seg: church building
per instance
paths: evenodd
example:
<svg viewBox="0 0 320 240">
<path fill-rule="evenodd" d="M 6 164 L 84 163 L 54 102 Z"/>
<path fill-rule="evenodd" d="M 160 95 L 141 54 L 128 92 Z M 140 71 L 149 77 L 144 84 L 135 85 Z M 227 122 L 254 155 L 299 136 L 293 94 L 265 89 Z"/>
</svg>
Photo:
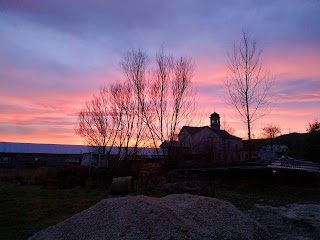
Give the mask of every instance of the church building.
<svg viewBox="0 0 320 240">
<path fill-rule="evenodd" d="M 226 131 L 221 129 L 220 122 L 220 117 L 218 113 L 215 112 L 210 115 L 210 126 L 197 127 L 185 126 L 183 127 L 178 135 L 179 141 L 179 146 L 185 149 L 188 149 L 188 153 L 192 155 L 195 160 L 202 158 L 206 158 L 208 161 L 213 162 L 226 163 L 235 162 L 243 160 L 243 146 L 242 139 L 238 137 L 234 136 L 230 134 Z"/>
</svg>

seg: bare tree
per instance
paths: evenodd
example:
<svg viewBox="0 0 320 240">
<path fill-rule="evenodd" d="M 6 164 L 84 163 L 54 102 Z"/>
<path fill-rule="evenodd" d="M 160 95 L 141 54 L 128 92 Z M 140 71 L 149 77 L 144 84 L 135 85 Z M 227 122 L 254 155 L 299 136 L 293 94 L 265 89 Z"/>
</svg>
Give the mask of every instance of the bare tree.
<svg viewBox="0 0 320 240">
<path fill-rule="evenodd" d="M 107 88 L 101 89 L 99 96 L 95 96 L 90 102 L 88 102 L 85 109 L 79 113 L 79 124 L 76 129 L 76 133 L 85 138 L 88 143 L 93 146 L 97 146 L 100 152 L 106 153 L 107 145 L 117 146 L 119 158 L 136 154 L 141 147 L 152 144 L 154 147 L 158 147 L 165 140 L 170 139 L 172 143 L 181 124 L 187 120 L 189 115 L 193 112 L 192 108 L 195 104 L 192 93 L 191 81 L 193 72 L 193 65 L 191 59 L 182 57 L 176 59 L 161 52 L 156 56 L 156 68 L 152 70 L 148 66 L 148 56 L 141 50 L 133 50 L 126 53 L 120 63 L 122 69 L 125 77 L 125 81 L 121 83 L 112 84 Z"/>
<path fill-rule="evenodd" d="M 318 120 L 314 120 L 314 122 L 308 124 L 308 127 L 306 129 L 308 133 L 320 132 L 320 122 Z"/>
<path fill-rule="evenodd" d="M 146 130 L 148 127 L 150 130 L 150 122 L 148 118 L 149 114 L 148 113 L 150 110 L 148 105 L 147 92 L 148 85 L 147 78 L 147 66 L 148 58 L 146 53 L 139 49 L 140 50 L 132 50 L 124 55 L 124 59 L 119 63 L 122 68 L 123 72 L 126 77 L 126 85 L 127 91 L 131 93 L 130 104 L 130 109 L 127 109 L 127 111 L 132 111 L 132 113 L 129 117 L 133 119 L 126 119 L 132 124 L 130 130 L 130 131 L 134 131 L 135 139 L 134 148 L 136 148 L 145 140 Z M 153 141 L 155 136 L 151 135 Z"/>
<path fill-rule="evenodd" d="M 173 72 L 174 60 L 173 56 L 169 56 L 165 55 L 163 47 L 160 52 L 156 56 L 156 67 L 153 71 L 153 77 L 149 93 L 150 97 L 150 101 L 151 107 L 154 113 L 150 119 L 152 123 L 152 130 L 156 136 L 156 138 L 162 142 L 163 141 L 169 138 L 169 128 L 170 130 L 169 121 L 168 122 L 170 114 L 169 110 L 170 87 L 172 80 Z"/>
<path fill-rule="evenodd" d="M 319 149 L 320 143 L 320 123 L 318 120 L 314 120 L 314 122 L 308 124 L 308 126 L 306 129 L 308 133 L 307 137 L 306 146 L 306 156 L 309 160 L 320 163 L 320 157 L 319 159 L 320 151 L 320 147 Z"/>
<path fill-rule="evenodd" d="M 194 110 L 194 101 L 193 97 L 192 92 L 188 91 L 191 89 L 191 81 L 193 73 L 194 67 L 190 59 L 184 57 L 180 57 L 180 58 L 176 60 L 176 63 L 174 67 L 174 78 L 172 82 L 172 98 L 171 102 L 173 103 L 173 113 L 171 119 L 170 139 L 174 139 L 176 133 L 177 127 L 181 122 L 182 120 L 186 120 L 187 117 L 190 116 L 191 111 Z"/>
<path fill-rule="evenodd" d="M 167 148 L 172 147 L 178 131 L 182 124 L 187 123 L 192 113 L 194 113 L 196 104 L 194 100 L 194 95 L 192 87 L 192 80 L 194 65 L 190 58 L 182 57 L 176 59 L 172 56 L 166 54 L 163 47 L 156 56 L 156 66 L 153 72 L 149 91 L 150 105 L 152 110 L 149 119 L 152 133 L 155 139 L 155 146 L 159 146 L 159 143 L 169 140 L 168 144 L 166 144 Z"/>
<path fill-rule="evenodd" d="M 153 145 L 157 147 L 165 140 L 169 139 L 172 141 L 177 133 L 177 130 L 180 125 L 194 109 L 191 108 L 196 105 L 193 98 L 191 82 L 194 67 L 190 58 L 182 57 L 176 59 L 172 56 L 166 55 L 163 49 L 156 55 L 156 66 L 152 71 L 148 66 L 148 57 L 142 50 L 133 50 L 126 53 L 124 58 L 120 63 L 124 73 L 136 99 L 138 108 L 137 113 L 138 117 L 142 120 L 141 124 L 149 130 L 149 137 Z"/>
<path fill-rule="evenodd" d="M 126 158 L 135 155 L 142 144 L 145 129 L 142 128 L 142 120 L 139 114 L 137 114 L 139 107 L 129 83 L 123 83 L 111 84 L 108 88 L 106 87 L 101 88 L 99 95 L 94 95 L 92 100 L 87 102 L 85 107 L 78 115 L 79 122 L 75 130 L 75 132 L 85 139 L 88 144 L 96 148 L 99 153 L 110 154 L 115 147 L 118 151 L 118 159 Z"/>
<path fill-rule="evenodd" d="M 114 127 L 114 119 L 110 116 L 109 111 L 109 94 L 108 89 L 104 87 L 100 89 L 99 95 L 95 95 L 92 100 L 87 102 L 85 108 L 79 112 L 78 117 L 79 122 L 76 128 L 75 127 L 75 132 L 85 139 L 88 144 L 96 148 L 99 153 L 108 153 L 106 147 L 106 146 L 110 146 L 109 151 L 110 154 L 112 147 L 115 143 L 116 133 Z"/>
<path fill-rule="evenodd" d="M 128 82 L 121 83 L 113 84 L 110 87 L 112 110 L 112 115 L 115 119 L 114 123 L 115 121 L 118 130 L 117 133 L 116 144 L 118 148 L 118 155 L 119 159 L 122 158 L 133 157 L 137 154 L 139 147 L 144 146 L 146 128 L 139 113 L 139 105 L 131 86 Z"/>
<path fill-rule="evenodd" d="M 256 41 L 253 39 L 244 31 L 240 42 L 234 45 L 232 51 L 228 53 L 228 65 L 229 75 L 225 83 L 225 86 L 228 93 L 227 103 L 235 109 L 242 121 L 246 124 L 249 143 L 250 146 L 252 122 L 268 113 L 268 109 L 269 107 L 267 99 L 269 95 L 273 82 L 273 78 L 270 77 L 269 71 L 265 70 L 262 65 L 261 53 L 261 49 L 258 49 L 256 45 Z"/>
<path fill-rule="evenodd" d="M 281 130 L 280 127 L 272 124 L 269 124 L 263 128 L 263 132 L 262 134 L 265 138 L 272 139 L 276 137 L 280 134 L 281 134 Z"/>
</svg>

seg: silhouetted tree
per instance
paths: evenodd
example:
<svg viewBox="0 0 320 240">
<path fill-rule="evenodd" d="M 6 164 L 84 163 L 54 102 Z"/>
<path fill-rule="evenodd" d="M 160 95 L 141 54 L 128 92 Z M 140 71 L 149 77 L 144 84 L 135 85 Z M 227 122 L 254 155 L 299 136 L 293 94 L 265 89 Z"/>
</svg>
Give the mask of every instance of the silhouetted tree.
<svg viewBox="0 0 320 240">
<path fill-rule="evenodd" d="M 268 113 L 268 106 L 267 98 L 273 83 L 273 80 L 270 76 L 269 71 L 265 70 L 262 65 L 261 54 L 261 50 L 257 48 L 256 41 L 249 36 L 244 30 L 243 32 L 241 41 L 233 47 L 232 51 L 228 53 L 228 66 L 229 74 L 225 84 L 228 95 L 226 102 L 234 108 L 238 114 L 240 119 L 246 124 L 249 147 L 249 154 L 250 156 L 251 134 L 252 122 Z"/>
<path fill-rule="evenodd" d="M 276 137 L 281 134 L 281 130 L 280 127 L 272 124 L 269 124 L 263 128 L 263 134 L 262 132 L 263 137 L 264 137 L 268 139 L 272 139 Z"/>
<path fill-rule="evenodd" d="M 306 154 L 308 159 L 316 162 L 320 162 L 320 122 L 317 120 L 316 119 L 313 123 L 309 123 L 307 129 L 307 133 L 308 131 L 309 135 L 307 139 L 307 152 Z"/>
<path fill-rule="evenodd" d="M 152 132 L 158 143 L 160 143 L 166 140 L 170 140 L 171 146 L 175 138 L 179 127 L 182 123 L 186 123 L 195 109 L 195 104 L 192 86 L 192 79 L 194 67 L 191 59 L 185 57 L 175 58 L 172 56 L 166 54 L 162 48 L 161 51 L 157 54 L 156 59 L 157 64 L 154 70 L 149 91 L 151 109 L 152 107 L 151 115 L 149 119 Z"/>
<path fill-rule="evenodd" d="M 313 123 L 309 123 L 307 128 L 306 129 L 308 133 L 315 133 L 320 131 L 320 122 L 317 120 L 316 119 Z"/>
<path fill-rule="evenodd" d="M 118 155 L 127 156 L 135 154 L 140 147 L 152 144 L 154 147 L 158 147 L 163 141 L 169 139 L 171 144 L 180 126 L 187 121 L 191 113 L 194 113 L 195 102 L 193 98 L 193 94 L 191 82 L 193 71 L 193 65 L 191 59 L 183 57 L 177 58 L 166 55 L 162 50 L 156 57 L 156 64 L 154 69 L 148 68 L 148 57 L 146 53 L 139 49 L 130 51 L 125 54 L 120 64 L 126 80 L 122 83 L 111 84 L 108 88 L 101 88 L 100 95 L 92 97 L 94 98 L 86 104 L 86 108 L 79 113 L 79 123 L 76 128 L 76 132 L 85 139 L 87 143 L 98 148 L 99 152 L 105 153 L 108 145 L 117 146 L 119 150 Z"/>
<path fill-rule="evenodd" d="M 118 155 L 119 159 L 122 158 L 132 157 L 136 155 L 140 147 L 145 147 L 144 140 L 146 128 L 139 113 L 139 107 L 138 102 L 128 81 L 123 83 L 118 83 L 110 85 L 112 115 L 115 119 L 115 122 L 120 126 L 117 132 L 117 136 L 115 145 L 118 147 Z"/>
<path fill-rule="evenodd" d="M 139 106 L 131 87 L 127 82 L 123 83 L 111 84 L 108 88 L 104 87 L 100 89 L 99 95 L 94 95 L 92 100 L 87 102 L 85 108 L 79 112 L 78 117 L 79 122 L 75 129 L 75 132 L 85 139 L 88 144 L 96 148 L 99 153 L 106 154 L 110 154 L 112 150 L 116 147 L 119 160 L 131 156 L 135 156 L 139 147 L 143 147 L 146 128 L 141 117 L 141 115 L 137 114 L 139 111 Z"/>
<path fill-rule="evenodd" d="M 106 154 L 106 146 L 111 145 L 110 152 L 117 136 L 117 127 L 115 127 L 115 123 L 113 118 L 110 114 L 110 97 L 108 89 L 104 87 L 100 89 L 99 95 L 94 95 L 91 101 L 86 102 L 85 108 L 78 113 L 78 118 L 79 122 L 75 129 L 75 132 L 85 139 L 88 144 L 96 148 L 99 153 Z"/>
<path fill-rule="evenodd" d="M 126 123 L 130 125 L 130 131 L 133 131 L 134 137 L 131 141 L 131 143 L 135 149 L 144 142 L 142 141 L 145 140 L 146 132 L 149 126 L 148 113 L 150 110 L 148 106 L 147 91 L 148 84 L 147 73 L 147 62 L 148 58 L 146 53 L 139 49 L 140 50 L 133 50 L 126 52 L 120 64 L 123 72 L 126 78 L 126 84 L 127 91 L 129 91 L 131 95 L 130 102 L 128 103 L 131 107 L 126 111 L 132 111 L 130 117 L 131 119 L 127 118 Z M 153 136 L 150 137 L 153 139 Z"/>
</svg>

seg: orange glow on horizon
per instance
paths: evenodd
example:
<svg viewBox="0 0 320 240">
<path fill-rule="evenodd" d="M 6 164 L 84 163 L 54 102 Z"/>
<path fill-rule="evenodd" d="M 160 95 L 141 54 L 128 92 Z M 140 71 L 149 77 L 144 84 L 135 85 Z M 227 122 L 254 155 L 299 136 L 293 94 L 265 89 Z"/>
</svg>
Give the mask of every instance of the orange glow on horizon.
<svg viewBox="0 0 320 240">
<path fill-rule="evenodd" d="M 85 144 L 82 138 L 74 133 L 74 129 L 77 122 L 77 112 L 84 106 L 85 102 L 91 99 L 93 94 L 98 92 L 101 86 L 115 82 L 122 78 L 121 73 L 116 70 L 112 72 L 98 72 L 81 76 L 71 81 L 79 84 L 74 90 L 52 91 L 48 89 L 41 89 L 32 93 L 32 87 L 29 92 L 13 94 L 5 91 L 0 97 L 0 102 L 9 104 L 0 113 L 0 122 L 4 127 L 0 134 L 0 141 L 15 142 L 46 143 L 75 144 Z M 221 63 L 198 61 L 200 62 L 195 71 L 194 80 L 194 86 L 199 89 L 197 94 L 198 108 L 195 115 L 187 120 L 194 126 L 209 125 L 209 115 L 215 111 L 227 122 L 228 126 L 234 128 L 236 136 L 246 138 L 245 124 L 240 121 L 233 109 L 224 103 L 222 90 L 223 82 L 227 75 L 227 67 Z M 271 113 L 254 124 L 254 136 L 259 136 L 264 124 L 276 123 L 283 129 L 282 133 L 297 132 L 304 132 L 308 123 L 319 117 L 318 112 L 320 100 L 319 92 L 303 92 L 299 95 L 281 94 L 273 100 L 275 105 Z M 302 58 L 306 61 L 288 56 L 280 57 L 276 55 L 266 58 L 265 67 L 270 69 L 272 75 L 276 76 L 275 81 L 280 80 L 291 86 L 291 80 L 308 78 L 313 79 L 320 79 L 320 73 L 318 68 L 319 58 L 316 54 L 309 53 Z M 29 68 L 25 70 L 10 68 L 5 70 L 9 74 L 27 75 L 31 79 L 44 77 Z M 94 87 L 86 88 L 81 84 L 94 83 Z M 307 107 L 300 107 L 311 102 L 315 102 Z M 44 81 L 50 81 L 50 77 L 46 76 Z M 287 103 L 292 103 L 288 108 Z"/>
</svg>

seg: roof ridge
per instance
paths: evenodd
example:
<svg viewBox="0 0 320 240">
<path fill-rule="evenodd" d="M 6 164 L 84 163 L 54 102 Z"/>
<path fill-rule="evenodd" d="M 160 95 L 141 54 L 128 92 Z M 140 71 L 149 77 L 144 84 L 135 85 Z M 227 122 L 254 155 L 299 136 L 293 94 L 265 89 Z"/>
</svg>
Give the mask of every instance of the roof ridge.
<svg viewBox="0 0 320 240">
<path fill-rule="evenodd" d="M 194 126 L 183 126 L 189 133 L 189 134 L 193 135 L 197 133 L 201 130 L 205 128 L 209 128 L 212 131 L 218 135 L 222 138 L 227 139 L 242 139 L 227 132 L 226 130 L 222 129 L 216 130 L 218 129 L 214 129 L 209 126 L 196 127 Z"/>
</svg>

